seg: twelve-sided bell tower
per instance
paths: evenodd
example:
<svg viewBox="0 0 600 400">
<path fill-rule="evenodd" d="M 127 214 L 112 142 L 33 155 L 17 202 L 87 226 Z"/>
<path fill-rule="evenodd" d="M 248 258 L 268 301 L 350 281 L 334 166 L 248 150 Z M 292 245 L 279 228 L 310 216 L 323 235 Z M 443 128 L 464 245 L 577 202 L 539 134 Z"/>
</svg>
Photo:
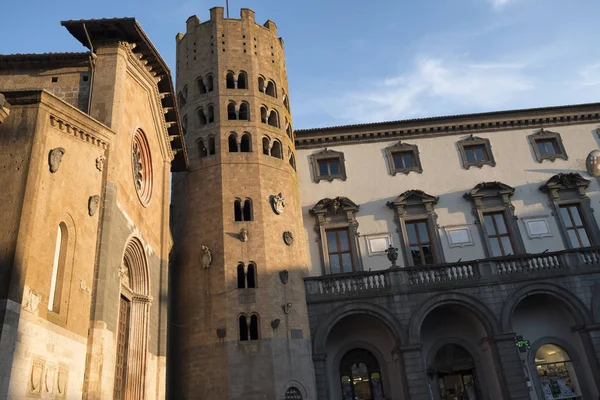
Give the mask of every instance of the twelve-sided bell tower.
<svg viewBox="0 0 600 400">
<path fill-rule="evenodd" d="M 173 231 L 175 242 L 170 291 L 173 298 L 170 316 L 170 352 L 169 398 L 218 400 L 233 399 L 316 399 L 310 335 L 303 282 L 308 262 L 295 164 L 295 156 L 283 43 L 277 36 L 275 23 L 268 21 L 263 26 L 255 23 L 253 10 L 241 9 L 241 19 L 224 19 L 222 6 L 211 9 L 209 21 L 203 23 L 195 16 L 188 18 L 186 33 L 177 35 L 177 90 L 190 162 L 189 172 L 173 174 Z"/>
</svg>

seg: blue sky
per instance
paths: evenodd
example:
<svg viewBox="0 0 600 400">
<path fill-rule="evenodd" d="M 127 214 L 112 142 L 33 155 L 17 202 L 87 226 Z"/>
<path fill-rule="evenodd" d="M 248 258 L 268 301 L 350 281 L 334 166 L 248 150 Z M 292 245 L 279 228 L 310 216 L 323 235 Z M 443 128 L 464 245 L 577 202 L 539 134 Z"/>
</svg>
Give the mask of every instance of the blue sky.
<svg viewBox="0 0 600 400">
<path fill-rule="evenodd" d="M 241 6 L 255 9 L 257 21 L 274 20 L 285 42 L 292 111 L 295 129 L 432 116 L 600 101 L 600 62 L 598 17 L 600 13 L 600 0 L 373 0 L 369 2 L 354 0 L 230 0 L 230 16 L 238 18 Z M 135 16 L 170 66 L 175 67 L 175 34 L 185 30 L 185 19 L 194 14 L 207 21 L 209 7 L 223 5 L 226 1 L 196 1 L 116 0 L 88 1 L 62 0 L 50 1 L 30 0 L 4 3 L 0 17 L 0 54 L 60 51 L 82 51 L 83 47 L 59 24 L 61 20 L 70 19 Z"/>
</svg>

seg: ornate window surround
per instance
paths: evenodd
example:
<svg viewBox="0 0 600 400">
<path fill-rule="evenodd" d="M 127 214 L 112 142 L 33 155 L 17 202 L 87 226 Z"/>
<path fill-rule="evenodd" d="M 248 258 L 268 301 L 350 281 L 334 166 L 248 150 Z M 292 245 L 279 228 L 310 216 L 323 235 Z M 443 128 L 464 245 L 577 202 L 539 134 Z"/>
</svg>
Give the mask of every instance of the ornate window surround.
<svg viewBox="0 0 600 400">
<path fill-rule="evenodd" d="M 566 248 L 572 248 L 568 236 L 567 229 L 560 215 L 560 206 L 571 205 L 575 205 L 579 206 L 582 218 L 588 233 L 591 244 L 595 246 L 600 245 L 600 231 L 594 217 L 589 198 L 585 192 L 591 182 L 584 178 L 578 173 L 560 173 L 550 178 L 544 185 L 538 188 L 549 196 L 549 203 L 553 210 L 554 215 Z"/>
<path fill-rule="evenodd" d="M 320 248 L 323 270 L 324 275 L 331 275 L 331 268 L 328 256 L 327 230 L 335 229 L 348 228 L 352 259 L 353 266 L 355 271 L 361 271 L 363 268 L 359 242 L 358 223 L 356 219 L 356 214 L 360 207 L 346 197 L 337 197 L 333 199 L 325 198 L 319 201 L 309 212 L 316 220 L 315 230 L 318 236 L 317 241 L 321 244 Z"/>
<path fill-rule="evenodd" d="M 486 257 L 492 257 L 492 250 L 488 238 L 488 233 L 484 223 L 484 213 L 502 212 L 504 216 L 513 249 L 514 254 L 520 254 L 525 253 L 525 248 L 524 243 L 517 221 L 517 217 L 514 213 L 514 208 L 510 199 L 514 193 L 515 189 L 507 185 L 500 182 L 481 182 L 475 186 L 472 190 L 462 196 L 473 204 L 473 213 L 477 218 L 475 223 L 478 225 L 482 241 L 485 246 Z"/>
<path fill-rule="evenodd" d="M 528 136 L 528 139 L 532 147 L 534 154 L 536 158 L 537 162 L 542 163 L 545 159 L 553 162 L 557 159 L 562 159 L 567 160 L 568 158 L 566 151 L 564 147 L 560 133 L 548 131 L 546 131 L 542 128 L 541 130 Z M 537 147 L 537 142 L 542 140 L 553 140 L 557 147 L 556 149 L 557 153 L 556 155 L 541 155 Z"/>
<path fill-rule="evenodd" d="M 412 172 L 422 173 L 423 169 L 422 168 L 420 159 L 419 155 L 418 146 L 400 142 L 399 142 L 394 145 L 385 148 L 386 156 L 390 175 L 394 176 L 398 173 L 408 174 Z M 399 153 L 411 153 L 413 156 L 415 164 L 414 166 L 407 168 L 396 168 L 394 161 L 393 156 Z"/>
<path fill-rule="evenodd" d="M 345 162 L 344 153 L 332 150 L 326 148 L 311 155 L 310 158 L 312 166 L 313 175 L 313 179 L 315 183 L 319 183 L 321 180 L 325 180 L 331 182 L 335 179 L 343 180 L 344 182 L 347 178 L 345 166 Z M 319 171 L 319 167 L 318 162 L 323 160 L 327 160 L 330 159 L 339 159 L 340 173 L 335 175 L 320 176 Z"/>
<path fill-rule="evenodd" d="M 420 220 L 426 220 L 427 225 L 433 250 L 434 263 L 444 263 L 445 260 L 437 224 L 437 215 L 434 210 L 434 205 L 438 202 L 439 197 L 432 196 L 420 190 L 409 190 L 399 195 L 395 200 L 387 202 L 387 206 L 395 211 L 395 221 L 398 226 L 398 232 L 400 240 L 402 244 L 404 260 L 406 266 L 413 266 L 413 260 L 410 256 L 410 249 L 406 226 L 406 222 L 410 222 Z M 422 212 L 410 212 L 415 208 L 419 206 L 424 207 Z"/>
<path fill-rule="evenodd" d="M 458 148 L 461 159 L 463 169 L 469 169 L 470 167 L 474 167 L 481 168 L 485 165 L 489 165 L 494 167 L 496 164 L 491 147 L 490 140 L 486 138 L 478 137 L 471 135 L 465 139 L 459 140 L 456 144 Z M 476 146 L 478 145 L 483 145 L 488 156 L 488 160 L 481 161 L 475 162 L 468 162 L 465 151 L 465 147 Z"/>
</svg>

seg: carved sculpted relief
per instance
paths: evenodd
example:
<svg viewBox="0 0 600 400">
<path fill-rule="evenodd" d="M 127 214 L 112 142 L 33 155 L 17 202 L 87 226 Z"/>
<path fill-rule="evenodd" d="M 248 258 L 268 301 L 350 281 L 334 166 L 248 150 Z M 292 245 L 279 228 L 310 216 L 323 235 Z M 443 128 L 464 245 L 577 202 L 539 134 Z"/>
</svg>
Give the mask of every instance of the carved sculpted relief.
<svg viewBox="0 0 600 400">
<path fill-rule="evenodd" d="M 279 215 L 283 213 L 285 208 L 285 200 L 282 193 L 273 196 L 271 196 L 271 201 L 274 212 Z"/>
<path fill-rule="evenodd" d="M 207 246 L 202 246 L 201 249 L 201 263 L 204 269 L 205 268 L 209 268 L 210 265 L 212 261 L 212 256 L 210 251 Z"/>
<path fill-rule="evenodd" d="M 42 381 L 45 364 L 45 360 L 35 357 L 32 361 L 31 369 L 29 378 L 27 394 L 31 395 L 41 395 L 42 391 Z"/>
<path fill-rule="evenodd" d="M 293 244 L 293 236 L 292 232 L 288 231 L 285 231 L 283 234 L 283 240 L 285 244 L 289 246 Z"/>
<path fill-rule="evenodd" d="M 37 314 L 38 312 L 39 305 L 41 301 L 41 295 L 30 288 L 26 286 L 24 291 L 23 308 L 27 311 Z"/>
<path fill-rule="evenodd" d="M 289 274 L 288 270 L 283 270 L 279 272 L 280 279 L 283 284 L 287 284 L 289 276 Z"/>
<path fill-rule="evenodd" d="M 65 153 L 65 149 L 60 147 L 58 148 L 52 149 L 49 154 L 49 163 L 50 171 L 51 173 L 55 173 L 58 169 L 61 162 L 62 158 Z"/>
<path fill-rule="evenodd" d="M 134 135 L 132 149 L 132 162 L 134 186 L 141 202 L 146 207 L 151 199 L 153 182 L 152 165 L 150 151 L 147 139 L 145 135 L 141 130 L 137 130 Z"/>
<path fill-rule="evenodd" d="M 106 161 L 106 157 L 102 155 L 100 155 L 100 156 L 96 158 L 96 167 L 99 171 L 103 171 L 104 166 Z"/>
<path fill-rule="evenodd" d="M 239 237 L 240 241 L 243 242 L 247 242 L 249 238 L 249 231 L 247 228 L 243 228 L 240 230 Z"/>
<path fill-rule="evenodd" d="M 90 216 L 94 216 L 98 210 L 100 201 L 100 196 L 98 195 L 94 195 L 89 198 L 88 203 L 88 212 Z"/>
</svg>

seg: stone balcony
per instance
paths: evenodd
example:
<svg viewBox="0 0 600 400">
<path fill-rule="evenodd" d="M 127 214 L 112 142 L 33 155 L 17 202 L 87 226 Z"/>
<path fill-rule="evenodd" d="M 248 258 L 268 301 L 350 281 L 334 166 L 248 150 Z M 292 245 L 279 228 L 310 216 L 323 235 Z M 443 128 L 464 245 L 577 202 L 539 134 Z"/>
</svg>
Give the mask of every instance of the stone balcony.
<svg viewBox="0 0 600 400">
<path fill-rule="evenodd" d="M 305 286 L 307 303 L 350 300 L 356 298 L 361 298 L 413 293 L 446 288 L 457 288 L 542 279 L 588 273 L 600 272 L 600 247 L 589 247 L 579 249 L 482 259 L 465 262 L 449 263 L 403 268 L 398 267 L 384 270 L 331 275 L 305 278 Z"/>
</svg>

